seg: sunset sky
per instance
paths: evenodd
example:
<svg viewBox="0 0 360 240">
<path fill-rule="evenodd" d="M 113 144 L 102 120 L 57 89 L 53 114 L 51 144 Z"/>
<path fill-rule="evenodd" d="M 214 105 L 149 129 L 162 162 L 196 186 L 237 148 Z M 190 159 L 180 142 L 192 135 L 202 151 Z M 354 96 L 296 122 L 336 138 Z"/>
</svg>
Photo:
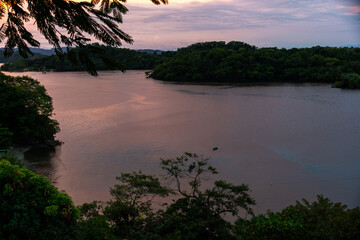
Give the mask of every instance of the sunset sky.
<svg viewBox="0 0 360 240">
<path fill-rule="evenodd" d="M 216 0 L 169 0 L 169 5 L 153 5 L 150 0 L 129 0 L 126 4 L 130 12 L 124 16 L 124 23 L 120 27 L 134 38 L 135 43 L 131 46 L 124 43 L 124 47 L 139 49 L 147 48 L 167 50 L 186 46 L 193 43 L 203 41 L 229 41 L 233 40 L 246 42 L 260 47 L 271 46 L 291 48 L 292 47 L 308 47 L 317 45 L 326 46 L 337 46 L 360 45 L 360 0 Z M 49 47 L 43 40 L 42 48 Z"/>
<path fill-rule="evenodd" d="M 144 48 L 175 49 L 195 42 L 219 40 L 229 41 L 233 40 L 242 41 L 258 46 L 297 47 L 307 47 L 316 45 L 329 46 L 360 45 L 360 1 L 346 0 L 222 0 L 215 1 L 211 0 L 194 1 L 188 0 L 170 0 L 168 5 L 155 6 L 148 0 L 129 0 L 127 5 L 130 11 L 124 18 L 123 29 L 135 39 L 134 48 Z"/>
</svg>

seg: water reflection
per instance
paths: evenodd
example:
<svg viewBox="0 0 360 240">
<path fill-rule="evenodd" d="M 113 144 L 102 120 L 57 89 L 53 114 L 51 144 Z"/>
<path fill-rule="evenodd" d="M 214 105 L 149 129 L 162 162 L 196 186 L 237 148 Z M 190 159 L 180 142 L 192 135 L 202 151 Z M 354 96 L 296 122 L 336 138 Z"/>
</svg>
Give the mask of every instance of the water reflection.
<svg viewBox="0 0 360 240">
<path fill-rule="evenodd" d="M 61 154 L 61 146 L 54 147 L 50 146 L 35 146 L 24 152 L 24 160 L 23 162 L 26 167 L 35 172 L 39 174 L 49 178 L 56 182 L 56 170 L 57 166 L 61 161 L 59 157 Z"/>
<path fill-rule="evenodd" d="M 257 201 L 256 212 L 265 212 L 268 208 L 276 211 L 302 198 L 315 201 L 317 194 L 323 194 L 334 201 L 340 201 L 352 207 L 360 205 L 360 149 L 358 145 L 360 132 L 360 91 L 344 91 L 333 89 L 328 85 L 291 85 L 240 87 L 165 84 L 161 82 L 146 78 L 142 71 L 129 71 L 124 74 L 117 72 L 100 72 L 100 77 L 94 78 L 85 73 L 52 73 L 36 76 L 54 99 L 55 117 L 60 123 L 61 131 L 56 137 L 65 143 L 61 148 L 50 151 L 26 154 L 29 167 L 54 179 L 58 188 L 67 192 L 77 204 L 98 200 L 107 200 L 109 196 L 109 187 L 116 183 L 115 179 L 120 173 L 142 170 L 148 174 L 160 174 L 159 158 L 173 158 L 179 156 L 185 151 L 198 153 L 211 158 L 212 164 L 220 171 L 219 178 L 236 184 L 247 183 L 252 191 L 252 195 Z M 214 146 L 219 146 L 219 151 L 212 151 Z"/>
</svg>

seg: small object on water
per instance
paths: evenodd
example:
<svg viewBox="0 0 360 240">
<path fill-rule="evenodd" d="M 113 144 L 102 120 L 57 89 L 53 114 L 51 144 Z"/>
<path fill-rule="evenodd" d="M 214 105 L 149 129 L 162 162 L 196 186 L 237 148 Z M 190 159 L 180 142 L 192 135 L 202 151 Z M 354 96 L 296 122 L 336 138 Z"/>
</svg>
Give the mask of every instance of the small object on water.
<svg viewBox="0 0 360 240">
<path fill-rule="evenodd" d="M 219 150 L 218 149 L 217 145 L 216 147 L 213 147 L 213 151 Z"/>
</svg>

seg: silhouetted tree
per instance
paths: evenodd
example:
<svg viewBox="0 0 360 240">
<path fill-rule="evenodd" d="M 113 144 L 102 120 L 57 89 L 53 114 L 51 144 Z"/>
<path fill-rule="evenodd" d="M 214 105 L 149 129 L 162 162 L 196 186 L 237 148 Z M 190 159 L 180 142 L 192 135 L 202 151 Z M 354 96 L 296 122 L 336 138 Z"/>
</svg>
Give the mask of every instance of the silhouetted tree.
<svg viewBox="0 0 360 240">
<path fill-rule="evenodd" d="M 0 0 L 0 19 L 4 21 L 0 29 L 0 42 L 5 41 L 5 55 L 10 56 L 14 52 L 14 48 L 18 48 L 19 52 L 24 58 L 33 53 L 29 50 L 29 46 L 36 47 L 40 46 L 39 41 L 35 39 L 32 33 L 26 28 L 25 23 L 33 20 L 38 30 L 45 38 L 54 47 L 57 54 L 62 55 L 61 44 L 69 48 L 75 46 L 81 47 L 90 42 L 92 37 L 101 42 L 107 45 L 115 47 L 121 46 L 123 41 L 129 43 L 133 42 L 132 37 L 124 32 L 119 27 L 119 23 L 122 23 L 122 17 L 128 10 L 123 4 L 126 0 L 95 0 L 78 2 L 65 0 Z M 77 58 L 80 62 L 86 65 L 87 69 L 92 75 L 96 75 L 95 65 L 88 56 L 87 51 L 79 51 Z M 153 3 L 158 4 L 162 3 L 166 4 L 169 0 L 151 0 Z M 76 61 L 75 56 L 72 60 Z"/>
</svg>

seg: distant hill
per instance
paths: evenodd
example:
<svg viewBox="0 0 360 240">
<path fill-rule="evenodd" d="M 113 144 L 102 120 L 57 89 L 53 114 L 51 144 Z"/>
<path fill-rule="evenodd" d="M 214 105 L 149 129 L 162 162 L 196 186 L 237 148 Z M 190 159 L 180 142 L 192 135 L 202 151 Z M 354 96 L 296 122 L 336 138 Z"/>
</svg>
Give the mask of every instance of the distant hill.
<svg viewBox="0 0 360 240">
<path fill-rule="evenodd" d="M 128 70 L 137 69 L 146 70 L 153 69 L 155 65 L 163 63 L 165 57 L 160 52 L 160 50 L 143 50 L 139 51 L 128 49 L 103 46 L 98 45 L 98 51 L 102 51 L 100 56 L 94 55 L 91 51 L 92 47 L 90 45 L 86 47 L 85 51 L 88 52 L 90 58 L 96 66 L 96 70 Z M 70 53 L 66 54 L 64 59 L 62 61 L 57 55 L 46 56 L 41 54 L 42 58 L 20 59 L 14 62 L 8 62 L 0 67 L 2 71 L 24 71 L 24 69 L 32 71 L 40 71 L 44 69 L 51 69 L 54 71 L 82 71 L 86 70 L 85 65 L 80 63 L 79 57 L 84 50 L 79 50 L 79 48 L 73 48 Z M 79 64 L 74 64 L 73 59 Z M 72 60 L 70 60 L 69 56 L 73 56 Z"/>
<path fill-rule="evenodd" d="M 0 63 L 12 63 L 17 61 L 21 59 L 23 59 L 23 57 L 16 51 L 11 57 L 7 58 L 4 55 L 4 50 L 0 50 Z M 34 55 L 32 56 L 28 56 L 30 57 L 26 58 L 30 60 L 44 57 L 47 56 L 39 53 L 34 53 Z"/>
<path fill-rule="evenodd" d="M 34 48 L 30 48 L 34 55 L 32 56 L 30 55 L 27 59 L 31 60 L 47 56 L 50 56 L 55 54 L 55 49 L 48 49 Z M 12 63 L 22 58 L 18 52 L 17 49 L 15 49 L 14 54 L 10 57 L 8 58 L 4 57 L 4 48 L 0 48 L 0 63 Z M 63 52 L 66 53 L 67 51 L 67 49 L 66 48 L 62 48 Z"/>
<path fill-rule="evenodd" d="M 28 48 L 35 54 L 33 56 L 29 56 L 28 60 L 31 60 L 47 56 L 50 56 L 55 55 L 55 50 L 54 48 L 50 49 L 32 48 Z M 19 54 L 15 48 L 15 50 L 14 54 L 9 58 L 4 57 L 4 48 L 0 48 L 0 63 L 12 63 L 22 58 Z M 146 49 L 138 49 L 140 50 L 135 50 L 136 52 L 143 53 L 152 54 L 157 53 L 155 54 L 160 55 L 165 51 L 160 50 Z M 67 53 L 67 48 L 63 47 L 62 50 L 65 53 Z"/>
<path fill-rule="evenodd" d="M 33 48 L 32 48 L 29 49 L 34 53 L 38 53 L 43 55 L 50 56 L 55 54 L 55 50 L 54 48 L 50 49 Z M 65 47 L 63 47 L 62 50 L 65 54 L 67 52 L 67 48 Z"/>
<path fill-rule="evenodd" d="M 156 53 L 156 54 L 160 55 L 165 51 L 160 50 L 146 49 L 138 49 L 140 50 L 135 50 L 138 52 L 152 54 Z"/>
</svg>

